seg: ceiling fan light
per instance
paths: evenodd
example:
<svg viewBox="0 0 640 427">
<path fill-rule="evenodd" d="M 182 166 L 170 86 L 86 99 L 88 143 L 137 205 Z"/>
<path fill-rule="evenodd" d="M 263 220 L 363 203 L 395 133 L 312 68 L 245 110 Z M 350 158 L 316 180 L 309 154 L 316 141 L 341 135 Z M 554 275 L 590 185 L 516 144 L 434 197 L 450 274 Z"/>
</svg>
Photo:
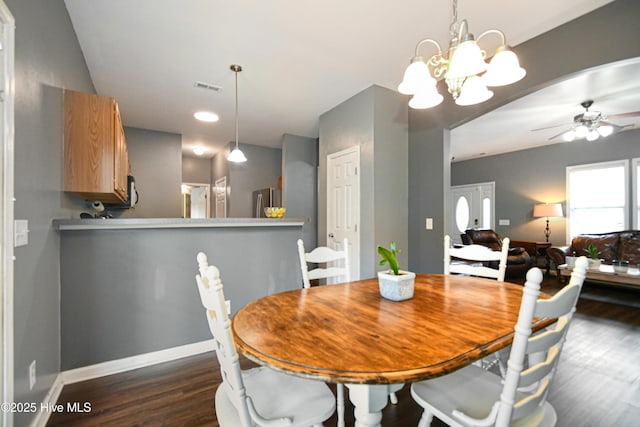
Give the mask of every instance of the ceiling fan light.
<svg viewBox="0 0 640 427">
<path fill-rule="evenodd" d="M 465 106 L 477 104 L 485 101 L 489 99 L 493 96 L 493 91 L 488 90 L 482 79 L 478 76 L 472 76 L 467 79 L 463 85 L 461 91 L 460 96 L 456 99 L 455 103 L 461 106 Z"/>
<path fill-rule="evenodd" d="M 520 66 L 517 55 L 505 45 L 504 45 L 497 49 L 496 53 L 491 60 L 487 71 L 483 76 L 486 86 L 505 86 L 516 82 L 522 79 L 526 74 L 526 70 Z"/>
<path fill-rule="evenodd" d="M 597 128 L 597 131 L 602 137 L 606 137 L 612 134 L 613 132 L 613 126 L 609 125 L 602 125 Z"/>
<path fill-rule="evenodd" d="M 236 147 L 236 148 L 231 151 L 227 158 L 227 160 L 231 162 L 238 163 L 246 162 L 247 160 L 246 156 L 244 154 L 240 149 Z"/>
<path fill-rule="evenodd" d="M 435 85 L 432 87 L 424 87 L 419 91 L 410 99 L 409 103 L 409 107 L 416 109 L 425 109 L 434 107 L 438 105 L 444 100 L 443 96 L 436 90 Z"/>
<path fill-rule="evenodd" d="M 431 85 L 435 86 L 437 82 L 431 75 L 428 67 L 421 57 L 418 56 L 413 58 L 411 64 L 406 68 L 402 82 L 398 86 L 398 90 L 401 94 L 410 95 L 416 94 L 420 89 L 421 86 L 426 85 Z"/>
<path fill-rule="evenodd" d="M 574 140 L 576 136 L 576 133 L 573 131 L 575 130 L 570 130 L 561 135 L 562 136 L 564 141 L 566 142 L 570 142 Z"/>
<path fill-rule="evenodd" d="M 589 132 L 589 128 L 583 124 L 581 124 L 575 128 L 575 134 L 577 138 L 585 138 Z"/>
<path fill-rule="evenodd" d="M 489 66 L 485 61 L 481 50 L 470 34 L 471 39 L 463 42 L 456 47 L 452 52 L 450 58 L 448 70 L 444 77 L 447 79 L 453 79 L 476 75 L 485 72 Z"/>
<path fill-rule="evenodd" d="M 599 137 L 599 133 L 594 129 L 590 129 L 587 134 L 586 139 L 589 141 L 594 141 L 598 139 Z"/>
</svg>

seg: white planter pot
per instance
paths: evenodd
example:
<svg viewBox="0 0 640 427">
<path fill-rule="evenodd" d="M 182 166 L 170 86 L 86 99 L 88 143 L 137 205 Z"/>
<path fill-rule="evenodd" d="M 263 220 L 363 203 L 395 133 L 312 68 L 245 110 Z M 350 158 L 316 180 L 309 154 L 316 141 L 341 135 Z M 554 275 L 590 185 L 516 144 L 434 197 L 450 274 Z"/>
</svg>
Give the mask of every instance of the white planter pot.
<svg viewBox="0 0 640 427">
<path fill-rule="evenodd" d="M 589 258 L 588 261 L 588 268 L 591 269 L 599 269 L 601 265 L 601 260 L 599 259 L 595 259 Z"/>
<path fill-rule="evenodd" d="M 400 270 L 398 275 L 390 274 L 386 271 L 378 272 L 379 289 L 382 297 L 394 301 L 400 301 L 413 298 L 414 291 L 415 273 Z"/>
</svg>

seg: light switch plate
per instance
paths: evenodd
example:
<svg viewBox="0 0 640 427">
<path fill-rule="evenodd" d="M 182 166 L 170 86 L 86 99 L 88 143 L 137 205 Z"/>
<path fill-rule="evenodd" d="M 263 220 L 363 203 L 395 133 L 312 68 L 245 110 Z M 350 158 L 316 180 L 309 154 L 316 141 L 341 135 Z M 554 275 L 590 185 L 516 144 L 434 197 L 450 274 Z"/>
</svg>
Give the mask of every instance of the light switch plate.
<svg viewBox="0 0 640 427">
<path fill-rule="evenodd" d="M 23 246 L 28 244 L 28 235 L 29 231 L 28 226 L 28 220 L 14 220 L 14 247 Z"/>
<path fill-rule="evenodd" d="M 433 228 L 433 218 L 426 218 L 425 227 L 428 230 L 432 230 Z"/>
</svg>

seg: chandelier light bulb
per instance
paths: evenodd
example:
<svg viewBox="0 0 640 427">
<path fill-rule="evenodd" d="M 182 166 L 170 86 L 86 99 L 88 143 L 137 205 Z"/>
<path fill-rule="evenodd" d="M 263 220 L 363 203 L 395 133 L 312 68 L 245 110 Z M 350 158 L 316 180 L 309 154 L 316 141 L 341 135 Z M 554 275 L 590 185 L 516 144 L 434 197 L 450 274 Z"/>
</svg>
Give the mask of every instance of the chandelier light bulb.
<svg viewBox="0 0 640 427">
<path fill-rule="evenodd" d="M 483 76 L 486 86 L 505 86 L 516 82 L 522 79 L 526 75 L 526 71 L 520 65 L 516 54 L 506 46 L 501 46 L 490 62 L 488 70 Z"/>
<path fill-rule="evenodd" d="M 572 130 L 565 132 L 562 136 L 564 141 L 566 142 L 570 142 L 574 140 L 576 136 L 576 134 L 574 130 Z"/>
<path fill-rule="evenodd" d="M 409 107 L 416 109 L 425 109 L 434 107 L 440 104 L 444 99 L 442 95 L 437 92 L 437 91 L 434 85 L 432 88 L 424 88 L 416 93 L 409 101 Z"/>
<path fill-rule="evenodd" d="M 461 106 L 465 106 L 477 104 L 485 101 L 489 99 L 493 96 L 493 91 L 488 90 L 481 77 L 477 76 L 472 76 L 467 79 L 463 85 L 461 91 L 460 96 L 456 99 L 455 103 Z"/>
<path fill-rule="evenodd" d="M 575 128 L 575 134 L 577 138 L 585 138 L 589 132 L 589 131 L 588 127 L 583 124 L 581 124 Z"/>
<path fill-rule="evenodd" d="M 435 85 L 437 82 L 431 75 L 427 64 L 419 57 L 414 57 L 411 64 L 407 68 L 405 71 L 403 81 L 398 85 L 398 90 L 401 94 L 412 95 L 418 92 L 421 85 L 427 84 L 431 84 Z"/>
<path fill-rule="evenodd" d="M 590 129 L 587 134 L 586 139 L 589 141 L 594 141 L 598 139 L 599 137 L 599 133 L 594 129 Z"/>
<path fill-rule="evenodd" d="M 597 131 L 602 137 L 606 137 L 612 134 L 613 132 L 613 126 L 609 125 L 602 125 L 597 128 Z"/>
<path fill-rule="evenodd" d="M 474 40 L 469 40 L 462 43 L 453 51 L 449 65 L 449 69 L 445 75 L 445 79 L 452 79 L 470 76 L 482 73 L 487 70 L 488 66 L 484 60 L 482 52 Z"/>
</svg>

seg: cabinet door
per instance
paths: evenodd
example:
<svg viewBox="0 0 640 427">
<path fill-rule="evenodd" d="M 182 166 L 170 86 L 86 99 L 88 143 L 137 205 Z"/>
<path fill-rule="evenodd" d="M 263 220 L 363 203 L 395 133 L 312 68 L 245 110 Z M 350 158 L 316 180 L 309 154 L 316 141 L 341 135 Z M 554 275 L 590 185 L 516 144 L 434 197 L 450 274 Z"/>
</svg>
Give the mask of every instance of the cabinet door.
<svg viewBox="0 0 640 427">
<path fill-rule="evenodd" d="M 126 145 L 124 133 L 117 104 L 114 104 L 114 125 L 115 145 L 114 168 L 114 187 L 115 193 L 119 195 L 124 200 L 128 198 L 127 177 L 129 173 L 129 166 L 128 153 Z"/>
<path fill-rule="evenodd" d="M 114 99 L 87 93 L 65 90 L 64 97 L 65 128 L 64 141 L 64 191 L 74 193 L 88 200 L 97 200 L 107 203 L 121 203 L 127 199 L 127 188 L 128 160 L 125 141 L 118 109 Z"/>
</svg>

